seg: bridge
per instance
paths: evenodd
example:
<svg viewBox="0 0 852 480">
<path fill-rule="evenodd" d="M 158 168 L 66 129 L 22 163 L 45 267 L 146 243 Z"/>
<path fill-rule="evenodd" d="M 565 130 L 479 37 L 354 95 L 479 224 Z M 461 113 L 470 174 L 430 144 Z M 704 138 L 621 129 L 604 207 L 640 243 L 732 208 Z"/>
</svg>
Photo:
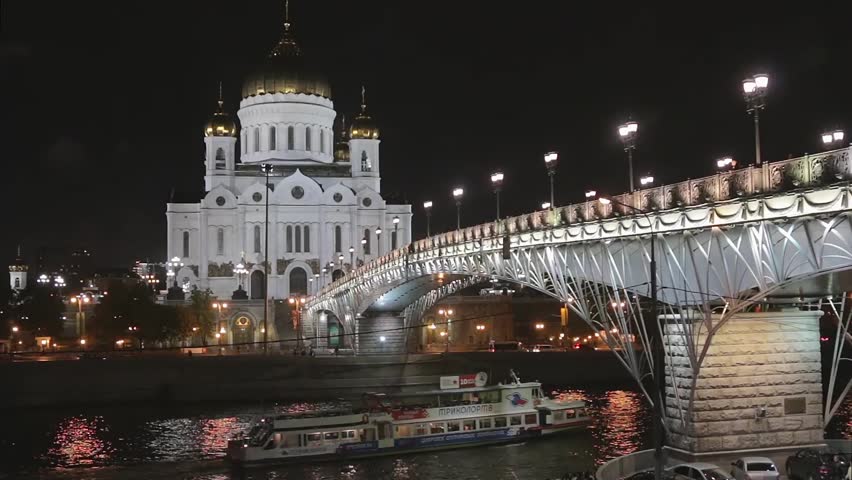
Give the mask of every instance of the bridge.
<svg viewBox="0 0 852 480">
<path fill-rule="evenodd" d="M 778 375 L 773 387 L 750 409 L 770 405 L 784 416 L 791 412 L 787 397 L 795 401 L 803 423 L 793 431 L 778 427 L 733 443 L 734 447 L 755 448 L 767 443 L 802 445 L 822 439 L 822 429 L 852 385 L 833 401 L 839 354 L 834 357 L 827 401 L 823 407 L 820 355 L 819 320 L 825 311 L 837 317 L 837 347 L 848 341 L 845 294 L 852 289 L 852 167 L 849 147 L 725 172 L 710 176 L 601 199 L 534 212 L 436 235 L 394 250 L 330 283 L 306 303 L 302 334 L 322 344 L 329 321 L 338 320 L 356 352 L 375 347 L 379 336 L 391 338 L 398 349 L 405 349 L 406 333 L 420 327 L 423 314 L 443 298 L 469 286 L 493 279 L 524 285 L 554 297 L 601 334 L 653 404 L 655 395 L 646 392 L 642 380 L 653 375 L 654 358 L 646 354 L 655 335 L 664 338 L 666 375 L 665 417 L 671 445 L 692 452 L 732 447 L 721 432 L 707 433 L 695 416 L 756 415 L 751 410 L 727 412 L 731 399 L 742 399 L 742 390 L 717 398 L 713 394 L 729 390 L 723 367 L 739 369 L 735 376 L 753 379 L 736 384 L 756 389 L 764 388 L 766 375 Z M 659 319 L 647 319 L 652 273 L 648 266 L 654 239 Z M 398 322 L 370 323 L 370 318 L 392 318 Z"/>
</svg>

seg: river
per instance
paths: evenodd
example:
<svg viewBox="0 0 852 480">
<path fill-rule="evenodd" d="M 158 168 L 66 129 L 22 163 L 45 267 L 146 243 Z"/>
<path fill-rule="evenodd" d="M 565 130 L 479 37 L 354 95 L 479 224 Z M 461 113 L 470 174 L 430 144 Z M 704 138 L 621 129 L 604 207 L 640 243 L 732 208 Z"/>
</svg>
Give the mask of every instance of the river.
<svg viewBox="0 0 852 480">
<path fill-rule="evenodd" d="M 566 472 L 591 470 L 608 459 L 647 447 L 650 439 L 649 408 L 639 393 L 628 389 L 551 389 L 556 392 L 564 392 L 588 402 L 593 421 L 587 430 L 511 446 L 482 447 L 361 460 L 344 464 L 335 462 L 233 470 L 222 460 L 227 438 L 245 427 L 254 416 L 269 411 L 260 405 L 214 405 L 160 408 L 155 406 L 141 407 L 85 408 L 56 411 L 33 410 L 6 417 L 0 433 L 0 478 L 134 479 L 175 478 L 187 480 L 275 479 L 301 480 L 340 479 L 459 480 L 463 479 L 516 480 L 558 478 Z M 852 432 L 852 402 L 847 401 L 840 416 L 829 429 L 829 436 L 846 437 Z M 292 411 L 335 407 L 334 403 L 291 403 L 279 406 Z"/>
</svg>

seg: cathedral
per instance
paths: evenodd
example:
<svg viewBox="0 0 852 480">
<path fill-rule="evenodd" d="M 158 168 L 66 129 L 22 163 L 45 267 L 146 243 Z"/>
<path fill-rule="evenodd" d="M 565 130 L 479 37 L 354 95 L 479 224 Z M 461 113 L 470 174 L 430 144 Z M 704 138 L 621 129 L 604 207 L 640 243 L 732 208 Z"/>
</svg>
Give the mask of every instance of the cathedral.
<svg viewBox="0 0 852 480">
<path fill-rule="evenodd" d="M 167 205 L 167 250 L 172 284 L 188 291 L 194 287 L 211 290 L 218 300 L 230 302 L 221 322 L 228 341 L 259 341 L 264 298 L 271 303 L 312 294 L 354 267 L 411 241 L 411 205 L 390 204 L 381 196 L 380 129 L 369 113 L 363 87 L 361 91 L 361 107 L 348 126 L 336 115 L 329 82 L 322 74 L 308 67 L 292 32 L 289 15 L 285 15 L 283 35 L 262 66 L 244 78 L 238 112 L 239 128 L 226 110 L 220 94 L 218 108 L 203 130 L 205 149 L 204 195 L 184 203 L 173 197 Z"/>
</svg>

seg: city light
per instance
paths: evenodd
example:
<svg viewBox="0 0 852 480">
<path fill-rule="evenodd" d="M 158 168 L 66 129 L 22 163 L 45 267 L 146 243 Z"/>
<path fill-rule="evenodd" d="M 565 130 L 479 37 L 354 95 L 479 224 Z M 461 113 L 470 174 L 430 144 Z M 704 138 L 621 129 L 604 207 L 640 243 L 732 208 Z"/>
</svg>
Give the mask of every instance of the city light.
<svg viewBox="0 0 852 480">
<path fill-rule="evenodd" d="M 464 195 L 464 189 L 459 187 L 458 187 L 454 189 L 452 193 L 454 198 L 458 199 L 459 198 Z"/>
<path fill-rule="evenodd" d="M 588 199 L 595 197 L 597 194 L 598 193 L 594 190 L 589 190 L 585 192 L 585 197 Z"/>
<path fill-rule="evenodd" d="M 441 337 L 445 337 L 447 334 L 447 332 L 445 331 L 441 331 L 440 334 Z"/>
<path fill-rule="evenodd" d="M 544 155 L 544 160 L 547 166 L 548 165 L 558 162 L 558 153 L 554 151 L 555 152 L 549 152 Z"/>
<path fill-rule="evenodd" d="M 81 338 L 79 341 L 80 344 L 82 345 L 86 345 L 86 339 Z"/>
<path fill-rule="evenodd" d="M 731 157 L 723 157 L 716 161 L 717 168 L 722 169 L 733 169 L 736 165 L 737 162 Z"/>
<path fill-rule="evenodd" d="M 480 325 L 476 325 L 476 330 L 480 331 L 484 331 L 485 329 L 485 325 L 484 325 L 478 324 Z"/>
<path fill-rule="evenodd" d="M 551 203 L 549 202 L 543 202 L 541 205 L 541 209 L 544 210 L 546 210 L 551 208 Z"/>
<path fill-rule="evenodd" d="M 598 202 L 603 205 L 607 205 L 611 204 L 611 200 L 610 199 L 605 197 L 602 197 L 598 199 Z"/>
<path fill-rule="evenodd" d="M 431 209 L 433 205 L 433 202 L 431 201 L 427 201 L 423 203 L 424 210 L 425 209 Z"/>
<path fill-rule="evenodd" d="M 544 329 L 545 327 L 546 326 L 542 323 L 536 323 L 535 325 L 535 329 L 540 330 Z"/>
<path fill-rule="evenodd" d="M 379 339 L 380 342 L 384 343 L 386 341 L 386 337 L 384 336 L 380 336 Z"/>
<path fill-rule="evenodd" d="M 17 333 L 19 331 L 19 327 L 15 326 L 12 327 L 12 332 L 15 333 Z"/>
<path fill-rule="evenodd" d="M 504 178 L 504 174 L 500 172 L 498 172 L 491 175 L 491 182 L 496 186 L 501 185 Z"/>
<path fill-rule="evenodd" d="M 834 130 L 836 131 L 823 133 L 821 136 L 824 145 L 830 145 L 836 143 L 842 142 L 845 137 L 845 133 L 841 130 Z"/>
<path fill-rule="evenodd" d="M 429 329 L 433 329 L 433 330 L 437 328 L 435 324 L 433 323 L 428 326 Z"/>
<path fill-rule="evenodd" d="M 640 178 L 640 185 L 642 186 L 646 186 L 650 185 L 654 183 L 654 177 L 649 175 L 650 176 L 645 176 Z"/>
</svg>

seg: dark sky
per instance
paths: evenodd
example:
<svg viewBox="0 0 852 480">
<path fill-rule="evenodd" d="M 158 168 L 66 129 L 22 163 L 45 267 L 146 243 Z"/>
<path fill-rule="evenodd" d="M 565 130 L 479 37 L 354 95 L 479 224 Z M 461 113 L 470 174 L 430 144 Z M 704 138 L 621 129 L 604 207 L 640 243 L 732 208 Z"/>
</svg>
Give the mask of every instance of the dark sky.
<svg viewBox="0 0 852 480">
<path fill-rule="evenodd" d="M 743 77 L 763 70 L 771 75 L 769 106 L 762 116 L 764 160 L 776 160 L 818 150 L 820 130 L 837 126 L 852 129 L 852 49 L 847 16 L 830 6 L 786 10 L 780 2 L 764 5 L 658 7 L 610 2 L 515 2 L 457 1 L 452 2 L 291 0 L 291 16 L 302 50 L 331 78 L 337 112 L 351 113 L 357 109 L 360 84 L 366 84 L 371 112 L 382 128 L 382 191 L 403 193 L 414 206 L 416 231 L 425 231 L 422 201 L 434 200 L 433 231 L 450 227 L 456 221 L 450 193 L 454 185 L 465 186 L 464 223 L 482 222 L 494 215 L 488 175 L 497 167 L 505 172 L 504 213 L 515 214 L 535 209 L 548 195 L 542 154 L 552 148 L 561 152 L 557 190 L 558 202 L 579 201 L 588 186 L 615 194 L 627 189 L 626 161 L 614 129 L 630 115 L 641 123 L 636 173 L 652 172 L 660 181 L 671 182 L 711 173 L 714 159 L 727 153 L 749 164 L 753 158 L 752 129 L 740 92 Z M 282 1 L 44 2 L 3 0 L 0 9 L 0 127 L 3 146 L 0 197 L 7 211 L 0 238 L 0 261 L 9 262 L 19 241 L 31 257 L 38 246 L 84 246 L 94 250 L 100 265 L 123 265 L 141 257 L 162 260 L 165 255 L 165 204 L 171 190 L 201 190 L 203 183 L 203 125 L 215 106 L 217 81 L 224 81 L 227 110 L 236 112 L 243 75 L 269 52 L 281 32 Z"/>
</svg>

